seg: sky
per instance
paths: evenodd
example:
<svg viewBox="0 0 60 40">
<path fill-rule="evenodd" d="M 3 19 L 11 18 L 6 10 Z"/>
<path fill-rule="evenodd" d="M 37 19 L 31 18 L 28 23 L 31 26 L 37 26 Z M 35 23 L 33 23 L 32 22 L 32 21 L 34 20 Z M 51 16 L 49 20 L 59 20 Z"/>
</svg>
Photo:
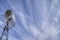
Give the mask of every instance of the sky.
<svg viewBox="0 0 60 40">
<path fill-rule="evenodd" d="M 1 36 L 3 29 L 6 23 L 5 22 L 4 16 L 7 9 L 8 10 L 9 9 L 13 11 L 13 15 L 14 14 L 16 19 L 15 26 L 12 26 L 14 27 L 9 30 L 9 34 L 8 39 L 11 40 L 60 40 L 60 0 L 0 0 L 0 36 Z"/>
</svg>

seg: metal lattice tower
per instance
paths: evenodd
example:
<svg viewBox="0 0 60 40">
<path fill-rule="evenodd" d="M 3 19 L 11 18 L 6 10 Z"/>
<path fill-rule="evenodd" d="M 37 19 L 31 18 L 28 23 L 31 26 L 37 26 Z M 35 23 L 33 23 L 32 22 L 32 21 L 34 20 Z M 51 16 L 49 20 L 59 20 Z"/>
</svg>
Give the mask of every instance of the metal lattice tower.
<svg viewBox="0 0 60 40">
<path fill-rule="evenodd" d="M 6 24 L 4 28 L 3 29 L 2 36 L 1 34 L 0 40 L 2 40 L 3 36 L 6 36 L 6 40 L 8 40 L 8 36 L 9 26 L 8 27 L 9 21 L 12 19 L 9 19 Z"/>
</svg>

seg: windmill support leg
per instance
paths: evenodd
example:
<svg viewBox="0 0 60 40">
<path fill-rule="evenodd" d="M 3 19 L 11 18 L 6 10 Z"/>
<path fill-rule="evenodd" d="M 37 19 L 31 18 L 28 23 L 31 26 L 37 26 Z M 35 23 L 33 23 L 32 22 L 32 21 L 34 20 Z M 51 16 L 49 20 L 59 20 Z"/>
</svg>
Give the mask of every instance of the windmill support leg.
<svg viewBox="0 0 60 40">
<path fill-rule="evenodd" d="M 10 29 L 7 29 L 6 36 L 6 40 L 8 40 L 8 30 Z"/>
<path fill-rule="evenodd" d="M 9 28 L 7 27 L 6 26 L 3 30 L 2 34 L 0 38 L 0 40 L 2 40 L 2 39 L 5 33 L 6 35 L 6 40 L 8 40 L 8 34 Z"/>
<path fill-rule="evenodd" d="M 4 36 L 4 31 L 3 31 L 1 36 L 0 39 L 1 40 L 2 40 L 3 34 Z"/>
</svg>

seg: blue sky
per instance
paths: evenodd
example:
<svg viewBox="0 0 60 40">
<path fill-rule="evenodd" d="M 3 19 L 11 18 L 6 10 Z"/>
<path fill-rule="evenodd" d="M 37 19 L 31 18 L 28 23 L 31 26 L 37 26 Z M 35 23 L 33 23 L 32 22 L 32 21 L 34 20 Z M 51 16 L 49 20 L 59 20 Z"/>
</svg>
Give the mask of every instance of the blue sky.
<svg viewBox="0 0 60 40">
<path fill-rule="evenodd" d="M 0 0 L 0 36 L 3 30 L 4 25 L 5 27 L 5 22 L 4 17 L 5 11 L 9 9 L 12 10 L 14 15 L 15 15 L 16 19 L 15 25 L 14 28 L 10 29 L 9 34 L 9 40 L 60 40 L 60 0 Z"/>
</svg>

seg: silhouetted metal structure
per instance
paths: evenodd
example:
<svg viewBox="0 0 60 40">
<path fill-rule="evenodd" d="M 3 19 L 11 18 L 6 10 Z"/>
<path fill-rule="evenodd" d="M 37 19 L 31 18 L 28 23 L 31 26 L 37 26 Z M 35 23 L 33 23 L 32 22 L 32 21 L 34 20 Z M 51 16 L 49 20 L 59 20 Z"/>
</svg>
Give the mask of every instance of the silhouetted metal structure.
<svg viewBox="0 0 60 40">
<path fill-rule="evenodd" d="M 6 24 L 5 27 L 3 29 L 2 35 L 1 35 L 0 40 L 8 40 L 9 29 L 10 29 L 10 26 L 9 26 L 11 23 L 10 22 L 13 21 L 12 12 L 11 10 L 7 10 L 5 14 L 5 21 L 6 21 Z M 3 39 L 3 36 L 5 36 L 5 39 Z M 14 23 L 12 22 L 12 23 Z M 12 25 L 11 25 L 12 26 Z"/>
</svg>

